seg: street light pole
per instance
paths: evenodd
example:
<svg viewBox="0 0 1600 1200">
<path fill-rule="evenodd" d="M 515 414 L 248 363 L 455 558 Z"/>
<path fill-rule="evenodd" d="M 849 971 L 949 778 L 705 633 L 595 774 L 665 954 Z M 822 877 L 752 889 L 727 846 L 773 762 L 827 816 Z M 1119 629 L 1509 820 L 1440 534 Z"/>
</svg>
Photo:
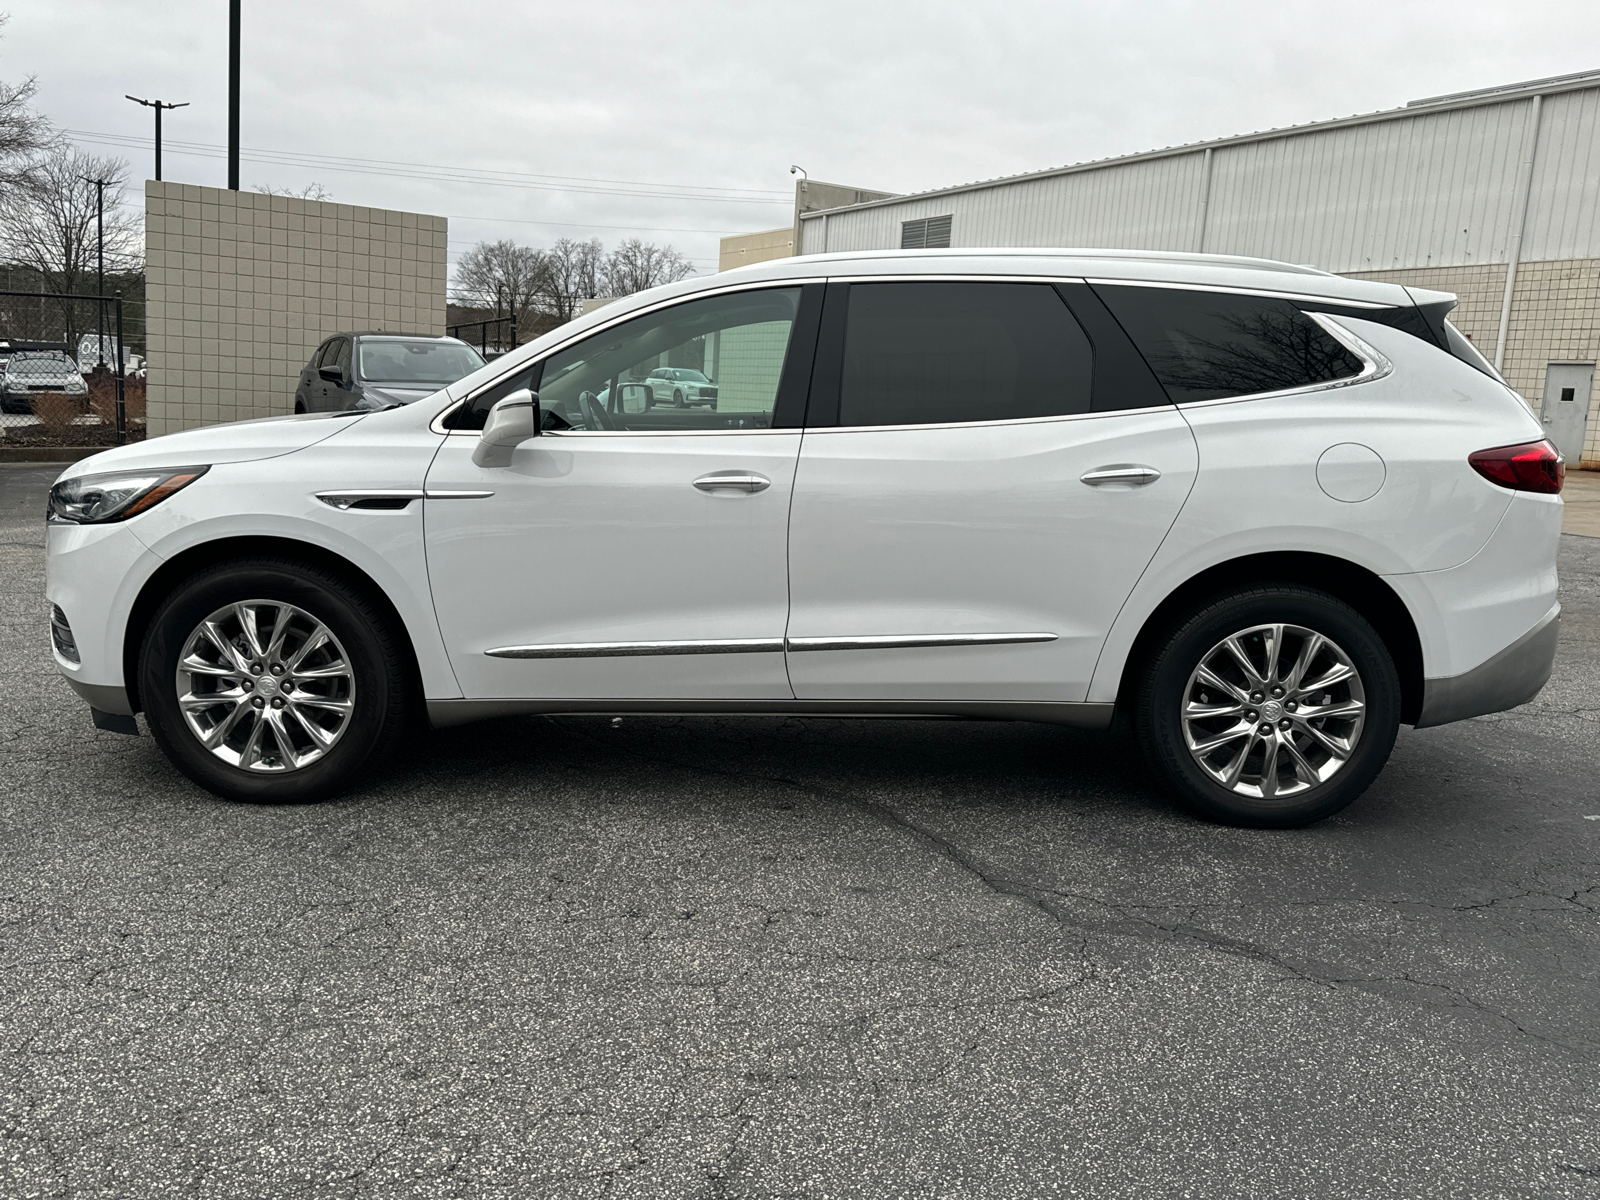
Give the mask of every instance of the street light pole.
<svg viewBox="0 0 1600 1200">
<path fill-rule="evenodd" d="M 239 118 L 240 96 L 240 34 L 241 0 L 229 0 L 229 98 L 228 121 L 228 188 L 235 191 L 239 190 Z"/>
<path fill-rule="evenodd" d="M 155 110 L 154 179 L 160 182 L 162 178 L 162 111 L 188 106 L 190 102 L 168 103 L 158 100 L 147 100 L 126 94 L 125 98 Z"/>
</svg>

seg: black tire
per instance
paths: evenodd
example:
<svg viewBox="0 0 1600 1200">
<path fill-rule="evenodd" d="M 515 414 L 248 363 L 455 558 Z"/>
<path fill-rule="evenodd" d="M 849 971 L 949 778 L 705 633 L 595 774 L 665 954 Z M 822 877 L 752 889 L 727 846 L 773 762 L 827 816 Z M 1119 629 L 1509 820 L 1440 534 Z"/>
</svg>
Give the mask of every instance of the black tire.
<svg viewBox="0 0 1600 1200">
<path fill-rule="evenodd" d="M 303 402 L 297 399 L 294 406 L 294 415 L 302 415 L 306 413 L 306 408 Z"/>
<path fill-rule="evenodd" d="M 687 406 L 684 396 L 681 390 L 675 390 L 673 396 L 673 405 L 678 408 L 683 408 Z"/>
<path fill-rule="evenodd" d="M 1262 828 L 1294 828 L 1317 822 L 1345 808 L 1364 792 L 1387 761 L 1398 730 L 1401 707 L 1399 676 L 1384 641 L 1361 614 L 1335 596 L 1296 584 L 1267 584 L 1242 588 L 1210 598 L 1173 622 L 1154 642 L 1140 675 L 1131 715 L 1143 755 L 1186 807 L 1199 815 L 1224 824 Z M 1331 678 L 1339 650 L 1356 673 L 1354 682 L 1331 685 L 1331 690 L 1301 700 L 1287 678 L 1275 680 L 1289 699 L 1263 711 L 1272 698 L 1271 689 L 1213 697 L 1196 673 L 1232 635 L 1275 624 L 1311 631 L 1334 644 L 1305 675 Z M 1224 736 L 1236 729 L 1255 729 L 1212 751 L 1211 767 L 1227 775 L 1230 765 L 1242 768 L 1232 789 L 1207 772 L 1185 738 L 1185 706 L 1193 700 L 1226 708 L 1238 704 L 1244 711 L 1190 724 L 1197 748 L 1205 749 L 1205 728 Z M 1355 736 L 1347 757 L 1318 783 L 1307 779 L 1336 759 L 1306 726 L 1316 725 L 1342 743 Z M 1351 718 L 1304 718 L 1318 707 L 1347 708 L 1357 701 L 1365 706 L 1359 728 Z M 1299 654 L 1319 643 L 1293 630 L 1276 639 L 1283 654 Z M 1257 634 L 1240 642 L 1258 663 L 1266 663 L 1273 637 Z M 1229 687 L 1255 687 L 1241 669 Z M 1297 759 L 1283 744 L 1292 738 L 1305 755 Z M 1253 763 L 1256 795 L 1242 793 L 1238 787 L 1249 789 Z M 1268 788 L 1302 789 L 1268 797 Z M 1325 755 L 1321 764 L 1305 760 Z M 1236 745 L 1247 747 L 1234 759 Z"/>
<path fill-rule="evenodd" d="M 250 558 L 222 562 L 195 575 L 163 602 L 153 619 L 140 654 L 138 674 L 141 699 L 153 736 L 172 762 L 193 781 L 222 798 L 252 803 L 309 803 L 336 795 L 392 757 L 415 709 L 414 677 L 402 633 L 381 605 L 336 572 L 287 558 Z M 178 660 L 189 637 L 206 618 L 229 604 L 258 599 L 295 606 L 327 627 L 341 647 L 353 681 L 354 704 L 342 732 L 321 757 L 297 769 L 275 772 L 250 770 L 228 763 L 204 746 L 186 722 L 178 702 Z"/>
</svg>

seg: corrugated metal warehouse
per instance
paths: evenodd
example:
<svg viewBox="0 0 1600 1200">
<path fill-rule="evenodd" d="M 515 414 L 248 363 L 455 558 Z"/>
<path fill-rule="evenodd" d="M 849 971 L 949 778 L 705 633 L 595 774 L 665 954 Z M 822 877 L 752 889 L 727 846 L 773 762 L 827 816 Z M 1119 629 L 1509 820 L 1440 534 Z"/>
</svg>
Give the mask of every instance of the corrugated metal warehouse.
<svg viewBox="0 0 1600 1200">
<path fill-rule="evenodd" d="M 911 247 L 1083 247 L 1214 252 L 1285 260 L 1343 274 L 1454 292 L 1461 302 L 1452 318 L 1532 405 L 1587 405 L 1587 419 L 1564 407 L 1568 457 L 1600 465 L 1600 405 L 1590 403 L 1594 365 L 1600 350 L 1600 76 L 1600 71 L 1412 102 L 1404 108 L 1240 136 L 798 215 L 800 254 Z"/>
</svg>

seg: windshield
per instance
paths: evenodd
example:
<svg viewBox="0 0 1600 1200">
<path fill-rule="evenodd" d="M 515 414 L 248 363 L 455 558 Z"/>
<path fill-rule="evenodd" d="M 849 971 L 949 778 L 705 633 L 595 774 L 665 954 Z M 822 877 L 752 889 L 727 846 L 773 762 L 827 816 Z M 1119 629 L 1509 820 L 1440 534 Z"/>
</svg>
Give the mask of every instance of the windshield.
<svg viewBox="0 0 1600 1200">
<path fill-rule="evenodd" d="M 358 376 L 364 381 L 443 386 L 453 382 L 482 367 L 485 361 L 470 347 L 458 342 L 396 339 L 362 339 L 359 345 Z"/>
<path fill-rule="evenodd" d="M 76 369 L 76 364 L 63 352 L 51 351 L 49 352 L 19 352 L 14 354 L 9 361 L 13 364 L 29 363 L 37 366 L 49 366 L 61 369 L 69 368 Z"/>
</svg>

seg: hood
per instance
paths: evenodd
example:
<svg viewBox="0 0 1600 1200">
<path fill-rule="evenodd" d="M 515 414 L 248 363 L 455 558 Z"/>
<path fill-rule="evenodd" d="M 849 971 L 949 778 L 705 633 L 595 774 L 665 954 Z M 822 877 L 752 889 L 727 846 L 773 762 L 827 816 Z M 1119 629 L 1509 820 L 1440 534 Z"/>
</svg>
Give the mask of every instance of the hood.
<svg viewBox="0 0 1600 1200">
<path fill-rule="evenodd" d="M 409 404 L 438 392 L 449 385 L 419 385 L 376 383 L 362 384 L 362 396 L 355 406 L 363 410 L 374 410 L 392 406 Z"/>
<path fill-rule="evenodd" d="M 349 427 L 363 417 L 362 413 L 319 413 L 241 421 L 178 432 L 103 451 L 74 464 L 61 474 L 63 479 L 120 469 L 220 464 L 253 461 L 291 453 L 317 443 Z"/>
</svg>

